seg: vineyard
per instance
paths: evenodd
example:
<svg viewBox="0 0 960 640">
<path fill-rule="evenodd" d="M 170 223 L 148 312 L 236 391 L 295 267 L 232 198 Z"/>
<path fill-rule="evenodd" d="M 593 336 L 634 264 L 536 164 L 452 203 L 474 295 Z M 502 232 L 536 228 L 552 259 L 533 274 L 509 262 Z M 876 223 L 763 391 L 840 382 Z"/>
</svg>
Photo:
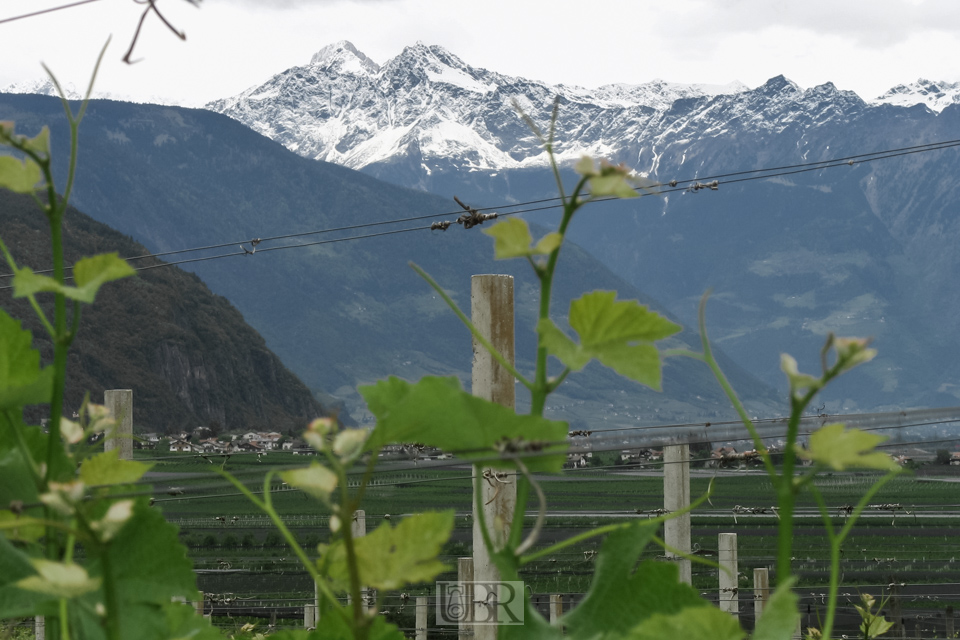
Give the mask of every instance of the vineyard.
<svg viewBox="0 0 960 640">
<path fill-rule="evenodd" d="M 276 533 L 268 518 L 256 512 L 248 500 L 209 471 L 213 460 L 184 455 L 153 459 L 154 506 L 180 528 L 181 541 L 189 548 L 207 610 L 219 626 L 226 628 L 257 621 L 263 626 L 302 627 L 303 606 L 314 602 L 313 581 Z M 859 521 L 843 548 L 843 599 L 856 603 L 861 592 L 882 596 L 897 590 L 903 619 L 910 630 L 917 624 L 943 630 L 943 609 L 960 597 L 960 510 L 956 484 L 960 474 L 938 477 L 904 474 L 889 483 Z M 718 533 L 738 533 L 741 621 L 750 629 L 753 615 L 753 569 L 775 565 L 777 522 L 769 479 L 760 470 L 695 470 L 691 483 L 692 496 L 704 494 L 712 482 L 711 500 L 692 514 L 694 554 L 716 561 Z M 550 511 L 539 545 L 544 546 L 607 523 L 652 517 L 663 509 L 662 470 L 608 466 L 540 476 Z M 426 510 L 455 509 L 456 527 L 440 558 L 451 568 L 438 580 L 456 580 L 456 558 L 471 555 L 471 478 L 469 465 L 423 461 L 397 461 L 381 464 L 368 490 L 364 504 L 368 528 Z M 520 574 L 545 614 L 548 594 L 562 594 L 569 607 L 588 589 L 600 540 L 593 539 L 529 565 Z M 795 552 L 801 609 L 815 625 L 823 601 L 830 561 L 817 506 L 809 500 L 798 503 Z M 273 503 L 305 549 L 329 541 L 329 514 L 302 493 L 276 484 Z M 843 522 L 848 508 L 878 477 L 865 471 L 820 476 L 815 483 L 832 509 L 834 524 Z M 257 486 L 266 469 L 303 464 L 302 456 L 273 452 L 265 457 L 233 455 L 226 467 Z M 384 614 L 401 628 L 413 633 L 413 596 L 433 594 L 432 583 L 384 595 Z M 717 568 L 703 564 L 693 565 L 693 586 L 709 599 L 717 601 Z M 841 629 L 854 628 L 860 619 L 849 605 L 838 619 Z M 647 549 L 642 557 L 664 559 L 660 548 Z"/>
</svg>

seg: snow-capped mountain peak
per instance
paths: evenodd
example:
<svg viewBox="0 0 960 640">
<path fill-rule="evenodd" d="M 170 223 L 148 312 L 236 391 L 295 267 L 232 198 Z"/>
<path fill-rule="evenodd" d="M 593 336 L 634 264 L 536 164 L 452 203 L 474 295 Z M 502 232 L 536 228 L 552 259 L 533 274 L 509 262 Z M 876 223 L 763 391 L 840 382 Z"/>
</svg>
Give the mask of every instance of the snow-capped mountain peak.
<svg viewBox="0 0 960 640">
<path fill-rule="evenodd" d="M 575 162 L 583 153 L 625 162 L 639 171 L 656 176 L 667 145 L 676 147 L 682 159 L 692 140 L 722 136 L 734 129 L 749 135 L 779 134 L 790 129 L 800 138 L 805 127 L 846 122 L 873 105 L 829 82 L 806 90 L 780 74 L 753 90 L 736 81 L 725 85 L 675 83 L 660 79 L 642 84 L 609 84 L 593 89 L 514 77 L 470 65 L 442 47 L 418 42 L 379 66 L 345 40 L 322 48 L 307 66 L 287 70 L 237 96 L 209 103 L 206 108 L 231 116 L 303 156 L 378 173 L 382 167 L 404 167 L 404 184 L 427 189 L 437 176 L 457 172 L 485 172 L 546 166 L 548 157 L 515 108 L 516 103 L 536 121 L 546 124 L 555 96 L 563 103 L 555 150 L 561 162 Z M 925 84 L 891 90 L 902 101 L 921 93 L 934 103 L 960 96 L 960 86 L 921 82 Z"/>
<path fill-rule="evenodd" d="M 380 71 L 380 66 L 360 51 L 349 41 L 343 40 L 324 47 L 312 56 L 310 66 L 319 66 L 337 70 L 343 73 L 362 73 L 375 74 Z"/>
<path fill-rule="evenodd" d="M 935 82 L 921 78 L 914 83 L 897 85 L 872 101 L 873 104 L 889 104 L 907 107 L 922 103 L 932 110 L 938 113 L 951 104 L 960 103 L 960 83 Z"/>
<path fill-rule="evenodd" d="M 37 80 L 14 83 L 0 89 L 3 93 L 24 94 L 35 94 L 53 96 L 59 95 L 52 81 L 48 78 L 42 78 Z M 71 83 L 68 83 L 60 85 L 69 100 L 77 100 L 82 99 L 82 96 L 77 90 L 75 86 Z"/>
<path fill-rule="evenodd" d="M 661 80 L 638 85 L 612 84 L 594 90 L 508 76 L 471 66 L 443 47 L 418 42 L 379 66 L 345 40 L 318 50 L 307 66 L 287 70 L 239 95 L 209 103 L 208 108 L 231 116 L 304 156 L 360 168 L 397 158 L 417 156 L 417 165 L 431 171 L 432 159 L 456 157 L 457 166 L 470 171 L 539 166 L 546 163 L 546 156 L 513 107 L 517 102 L 536 117 L 548 112 L 555 95 L 582 111 L 582 118 L 570 111 L 564 121 L 571 129 L 559 154 L 563 160 L 574 160 L 584 153 L 610 155 L 619 145 L 616 138 L 643 125 L 653 114 L 664 113 L 680 99 L 704 100 L 738 95 L 749 90 L 741 82 L 719 85 L 673 83 Z M 590 112 L 595 110 L 615 118 L 619 126 L 601 133 Z"/>
<path fill-rule="evenodd" d="M 41 78 L 31 81 L 25 81 L 11 84 L 0 88 L 0 93 L 21 94 L 34 94 L 51 96 L 55 97 L 59 95 L 50 78 Z M 139 97 L 132 97 L 127 95 L 110 92 L 94 90 L 91 97 L 95 99 L 111 100 L 127 102 L 161 104 L 180 106 L 198 106 L 191 104 L 186 104 L 176 100 L 165 99 L 159 96 Z M 62 88 L 68 100 L 82 100 L 83 94 L 71 83 L 60 83 Z"/>
<path fill-rule="evenodd" d="M 600 86 L 593 92 L 598 98 L 611 104 L 619 104 L 625 107 L 641 105 L 664 111 L 678 99 L 697 98 L 736 94 L 749 90 L 746 85 L 738 81 L 722 85 L 716 84 L 686 84 L 669 82 L 659 78 L 646 83 L 635 85 L 618 83 Z"/>
</svg>

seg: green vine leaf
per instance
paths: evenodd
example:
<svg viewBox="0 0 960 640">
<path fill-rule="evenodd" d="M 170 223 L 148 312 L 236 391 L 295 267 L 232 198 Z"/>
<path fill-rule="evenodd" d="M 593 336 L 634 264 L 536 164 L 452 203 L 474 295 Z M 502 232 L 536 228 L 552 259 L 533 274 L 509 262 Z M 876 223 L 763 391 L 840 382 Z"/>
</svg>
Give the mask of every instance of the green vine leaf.
<svg viewBox="0 0 960 640">
<path fill-rule="evenodd" d="M 77 286 L 62 285 L 53 278 L 36 274 L 28 266 L 17 270 L 13 280 L 16 297 L 24 297 L 42 292 L 59 293 L 70 299 L 92 304 L 100 287 L 107 282 L 135 275 L 135 270 L 115 253 L 109 253 L 81 259 L 75 264 L 73 270 L 74 281 Z"/>
<path fill-rule="evenodd" d="M 885 633 L 894 626 L 894 622 L 886 620 L 880 613 L 874 613 L 873 608 L 875 604 L 875 598 L 869 594 L 861 594 L 861 601 L 863 606 L 857 605 L 853 605 L 861 617 L 862 621 L 859 627 L 865 638 L 876 638 Z"/>
<path fill-rule="evenodd" d="M 210 619 L 196 615 L 194 608 L 190 605 L 177 603 L 172 603 L 164 606 L 168 636 L 173 640 L 223 640 L 223 636 L 218 628 L 214 627 Z"/>
<path fill-rule="evenodd" d="M 839 372 L 845 372 L 861 364 L 871 361 L 877 354 L 877 349 L 868 348 L 871 339 L 844 337 L 836 337 L 833 341 L 833 347 L 836 353 Z"/>
<path fill-rule="evenodd" d="M 742 640 L 746 635 L 736 619 L 730 615 L 712 607 L 697 606 L 683 609 L 673 615 L 654 614 L 629 632 L 625 637 L 629 640 L 662 640 L 666 638 L 682 638 L 686 640 Z M 787 639 L 790 635 L 781 637 Z"/>
<path fill-rule="evenodd" d="M 300 489 L 324 502 L 328 501 L 331 493 L 336 487 L 338 480 L 334 472 L 315 461 L 309 466 L 282 472 L 278 475 L 289 485 Z"/>
<path fill-rule="evenodd" d="M 499 627 L 498 640 L 562 640 L 566 638 L 574 640 L 581 640 L 579 636 L 565 635 L 564 631 L 545 620 L 538 610 L 531 602 L 529 596 L 525 596 L 524 607 L 524 617 L 522 625 L 507 625 Z"/>
<path fill-rule="evenodd" d="M 526 464 L 531 471 L 560 471 L 565 460 L 567 424 L 529 415 L 518 415 L 513 410 L 463 392 L 457 377 L 425 377 L 414 385 L 395 376 L 372 385 L 359 388 L 378 424 L 367 441 L 366 450 L 372 450 L 388 443 L 418 443 L 456 452 L 460 458 L 487 458 L 500 452 L 521 456 L 526 452 L 536 454 L 526 459 Z M 493 466 L 511 467 L 514 463 L 504 460 Z"/>
<path fill-rule="evenodd" d="M 87 486 L 126 484 L 137 482 L 153 465 L 131 460 L 119 460 L 119 449 L 108 451 L 97 454 L 85 460 L 80 468 L 80 478 Z"/>
<path fill-rule="evenodd" d="M 820 389 L 823 385 L 823 381 L 819 378 L 799 372 L 797 360 L 788 354 L 781 354 L 781 370 L 786 374 L 790 387 L 791 395 L 796 398 L 800 398 L 809 390 L 813 390 Z"/>
<path fill-rule="evenodd" d="M 37 190 L 42 174 L 40 167 L 31 158 L 25 158 L 22 162 L 13 156 L 0 156 L 0 188 L 5 188 L 17 193 L 31 193 Z"/>
<path fill-rule="evenodd" d="M 34 152 L 42 156 L 49 156 L 50 150 L 50 146 L 49 142 L 50 132 L 48 126 L 44 126 L 38 134 L 32 138 L 23 138 L 21 142 L 23 148 Z"/>
<path fill-rule="evenodd" d="M 12 540 L 21 541 L 35 541 L 45 534 L 43 525 L 35 523 L 31 518 L 26 518 L 20 513 L 16 514 L 8 510 L 0 510 L 0 536 L 6 536 Z"/>
<path fill-rule="evenodd" d="M 673 615 L 693 607 L 710 607 L 692 587 L 680 582 L 678 566 L 670 563 L 644 561 L 634 570 L 637 560 L 645 547 L 651 542 L 659 527 L 659 523 L 638 522 L 611 533 L 604 541 L 597 559 L 593 582 L 582 603 L 562 619 L 570 634 L 579 638 L 593 638 L 614 637 L 626 634 L 639 624 L 656 614 Z M 664 637 L 685 637 L 682 635 L 669 635 Z"/>
<path fill-rule="evenodd" d="M 601 160 L 598 168 L 593 159 L 588 156 L 583 156 L 575 166 L 575 171 L 581 175 L 587 178 L 592 198 L 613 196 L 621 199 L 639 197 L 636 188 L 641 188 L 653 194 L 656 183 L 637 174 L 624 165 L 614 165 L 605 160 Z"/>
<path fill-rule="evenodd" d="M 396 589 L 408 584 L 428 582 L 449 568 L 436 558 L 451 534 L 454 522 L 454 511 L 423 513 L 408 517 L 394 527 L 387 521 L 368 535 L 354 539 L 360 583 L 366 586 L 385 590 Z M 341 584 L 348 584 L 349 574 L 345 548 L 341 540 L 329 547 L 326 557 L 320 561 L 329 568 L 329 576 Z"/>
<path fill-rule="evenodd" d="M 183 597 L 192 600 L 197 598 L 196 579 L 192 564 L 179 540 L 177 528 L 167 522 L 159 511 L 150 508 L 144 500 L 138 500 L 133 510 L 133 515 L 108 545 L 103 546 L 101 554 L 90 554 L 90 571 L 93 576 L 101 575 L 105 567 L 102 560 L 107 557 L 112 577 L 124 603 L 149 603 L 160 605 L 167 603 L 174 597 Z"/>
<path fill-rule="evenodd" d="M 897 471 L 901 468 L 890 456 L 885 453 L 874 450 L 877 445 L 887 439 L 886 437 L 854 429 L 846 429 L 844 424 L 836 423 L 825 426 L 811 434 L 808 449 L 797 446 L 797 456 L 807 459 L 839 471 L 848 468 L 866 468 Z"/>
<path fill-rule="evenodd" d="M 0 535 L 0 618 L 20 617 L 33 615 L 39 603 L 53 599 L 53 596 L 22 589 L 16 585 L 22 580 L 39 576 L 38 571 L 33 564 L 31 559 L 22 551 L 14 546 L 4 537 Z"/>
<path fill-rule="evenodd" d="M 32 559 L 31 562 L 37 574 L 20 579 L 16 584 L 19 589 L 61 598 L 72 598 L 98 589 L 101 583 L 100 578 L 91 578 L 83 567 L 74 563 L 63 563 L 42 559 Z"/>
<path fill-rule="evenodd" d="M 766 604 L 752 636 L 752 640 L 782 640 L 792 637 L 796 630 L 800 619 L 800 614 L 797 608 L 799 600 L 792 588 L 796 581 L 794 577 L 779 586 Z"/>
<path fill-rule="evenodd" d="M 30 331 L 21 328 L 21 324 L 0 308 L 0 410 L 10 409 L 30 404 L 38 404 L 50 401 L 53 387 L 53 367 L 40 368 L 40 352 L 32 348 L 32 335 Z"/>
<path fill-rule="evenodd" d="M 581 369 L 593 358 L 628 378 L 657 390 L 661 388 L 661 362 L 659 352 L 652 343 L 680 332 L 681 327 L 635 301 L 615 301 L 616 292 L 596 291 L 585 295 L 571 303 L 569 319 L 570 325 L 580 336 L 580 345 L 573 342 L 549 319 L 542 320 L 538 325 L 541 343 L 570 369 L 576 371 Z"/>
<path fill-rule="evenodd" d="M 484 229 L 484 233 L 494 238 L 495 259 L 504 259 L 551 254 L 562 242 L 562 236 L 554 231 L 546 235 L 534 246 L 528 224 L 521 218 L 511 218 L 500 222 L 489 229 Z"/>
</svg>

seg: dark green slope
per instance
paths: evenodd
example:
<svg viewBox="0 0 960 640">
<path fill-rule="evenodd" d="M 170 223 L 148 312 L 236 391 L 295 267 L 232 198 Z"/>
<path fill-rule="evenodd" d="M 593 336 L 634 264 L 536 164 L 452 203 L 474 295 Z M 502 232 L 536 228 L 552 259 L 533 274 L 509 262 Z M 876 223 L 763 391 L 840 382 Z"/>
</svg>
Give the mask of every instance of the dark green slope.
<svg viewBox="0 0 960 640">
<path fill-rule="evenodd" d="M 468 378 L 471 356 L 469 333 L 406 264 L 414 260 L 430 273 L 468 310 L 471 274 L 509 273 L 517 276 L 519 366 L 529 367 L 534 351 L 535 283 L 527 265 L 519 261 L 494 263 L 491 240 L 478 228 L 466 231 L 456 225 L 446 232 L 415 231 L 382 237 L 272 251 L 275 246 L 344 237 L 339 233 L 260 243 L 256 254 L 188 264 L 215 292 L 228 298 L 264 337 L 270 347 L 306 383 L 344 398 L 357 418 L 365 417 L 355 387 L 392 374 L 411 379 L 427 374 L 456 374 Z M 200 110 L 94 101 L 81 128 L 81 157 L 74 202 L 82 210 L 159 251 L 225 243 L 229 246 L 205 254 L 239 252 L 238 243 L 256 238 L 454 211 L 452 201 L 390 185 L 342 167 L 304 159 L 224 116 Z M 729 409 L 704 366 L 692 361 L 674 361 L 668 364 L 663 394 L 649 391 L 598 368 L 572 378 L 549 408 L 553 414 L 583 425 L 627 425 L 729 415 Z M 661 306 L 638 292 L 577 247 L 565 248 L 555 294 L 556 312 L 564 314 L 571 299 L 594 288 L 617 289 L 624 298 L 637 298 L 662 310 Z M 0 118 L 14 120 L 25 134 L 48 122 L 52 125 L 55 153 L 63 157 L 66 137 L 61 107 L 54 100 L 39 96 L 0 95 Z M 772 411 L 769 387 L 735 369 L 730 372 L 744 394 Z M 350 232 L 371 233 L 428 225 L 428 220 Z"/>
<path fill-rule="evenodd" d="M 241 314 L 225 299 L 211 293 L 198 277 L 174 267 L 142 271 L 138 277 L 110 284 L 101 289 L 95 304 L 83 308 L 80 330 L 68 363 L 67 411 L 73 411 L 81 404 L 84 392 L 89 391 L 93 401 L 102 402 L 104 389 L 129 388 L 134 390 L 134 420 L 139 429 L 167 432 L 213 424 L 230 429 L 298 429 L 324 411 L 308 390 L 267 348 L 262 338 L 243 321 Z M 0 234 L 20 265 L 45 265 L 50 261 L 49 232 L 46 220 L 32 200 L 0 189 Z M 68 265 L 80 258 L 106 251 L 118 251 L 123 255 L 143 255 L 145 247 L 71 208 L 66 219 L 64 241 Z M 52 345 L 25 300 L 11 298 L 12 290 L 0 290 L 0 305 L 30 328 L 47 362 L 52 358 Z M 52 319 L 52 298 L 41 302 Z M 30 418 L 42 417 L 38 406 Z M 2 277 L 0 286 L 7 286 L 11 280 Z"/>
</svg>

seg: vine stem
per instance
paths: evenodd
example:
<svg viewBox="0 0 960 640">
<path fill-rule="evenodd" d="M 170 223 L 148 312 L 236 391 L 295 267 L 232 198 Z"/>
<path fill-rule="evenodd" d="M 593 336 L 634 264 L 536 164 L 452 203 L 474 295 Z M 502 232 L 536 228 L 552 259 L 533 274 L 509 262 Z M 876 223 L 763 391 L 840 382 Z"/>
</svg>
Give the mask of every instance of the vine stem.
<svg viewBox="0 0 960 640">
<path fill-rule="evenodd" d="M 568 226 L 577 210 L 582 205 L 579 201 L 579 195 L 587 183 L 588 177 L 581 177 L 576 186 L 569 200 L 565 201 L 562 218 L 557 232 L 561 238 L 559 244 L 548 256 L 546 265 L 536 272 L 541 286 L 538 322 L 549 319 L 552 293 L 552 287 L 556 266 Z M 538 344 L 536 360 L 536 371 L 534 384 L 531 390 L 531 409 L 530 414 L 542 417 L 547 397 L 556 387 L 551 385 L 547 378 L 547 364 L 548 352 L 538 335 Z"/>
<path fill-rule="evenodd" d="M 505 359 L 481 333 L 464 313 L 434 279 L 415 263 L 409 262 L 409 266 L 413 269 L 431 286 L 458 317 L 482 346 L 493 356 L 495 360 L 530 391 L 534 392 L 534 385 L 518 372 L 514 366 Z"/>
<path fill-rule="evenodd" d="M 796 497 L 801 487 L 795 480 L 794 475 L 796 460 L 796 445 L 798 437 L 800 420 L 805 409 L 822 385 L 811 389 L 804 395 L 799 397 L 791 391 L 791 414 L 789 419 L 782 465 L 782 472 L 776 487 L 777 491 L 779 512 L 778 535 L 778 550 L 776 578 L 778 586 L 786 583 L 792 574 L 793 521 Z"/>
<path fill-rule="evenodd" d="M 653 536 L 652 540 L 666 551 L 672 553 L 676 556 L 690 561 L 699 564 L 723 571 L 729 575 L 732 575 L 732 571 L 727 567 L 722 566 L 717 562 L 680 550 L 668 544 L 662 539 L 657 536 Z"/>
<path fill-rule="evenodd" d="M 708 366 L 736 411 L 745 427 L 751 435 L 755 449 L 760 452 L 767 473 L 775 488 L 778 484 L 779 478 L 771 459 L 754 425 L 740 399 L 718 364 L 713 354 L 706 327 L 706 303 L 710 294 L 708 290 L 701 298 L 698 309 L 698 326 L 703 350 L 702 359 Z"/>
<path fill-rule="evenodd" d="M 59 610 L 60 636 L 61 640 L 70 640 L 68 610 L 68 602 L 66 598 L 61 598 L 59 602 Z M 68 563 L 72 562 L 75 543 L 76 539 L 75 535 L 72 531 L 67 538 L 64 558 L 64 562 Z"/>
<path fill-rule="evenodd" d="M 591 538 L 606 534 L 614 531 L 628 527 L 632 523 L 620 523 L 609 525 L 601 526 L 580 534 L 573 536 L 553 545 L 526 555 L 519 560 L 520 567 L 539 559 L 557 552 Z"/>
<path fill-rule="evenodd" d="M 350 517 L 351 521 L 344 523 L 341 519 L 341 527 L 348 568 L 353 616 L 353 628 L 356 640 L 365 640 L 369 636 L 364 608 L 365 603 L 361 600 L 362 588 L 360 583 L 359 568 L 352 530 L 352 516 L 355 514 L 350 501 L 346 472 L 342 464 L 337 464 L 336 469 L 341 485 L 341 498 L 340 511 L 341 517 Z"/>
<path fill-rule="evenodd" d="M 528 469 L 521 459 L 516 458 L 515 462 L 530 486 L 532 486 L 537 494 L 539 505 L 537 519 L 533 529 L 525 540 L 515 548 L 514 554 L 518 556 L 522 554 L 533 546 L 538 538 L 546 517 L 546 498 L 540 485 L 533 478 Z"/>
<path fill-rule="evenodd" d="M 249 500 L 256 506 L 267 514 L 271 521 L 277 528 L 298 557 L 302 564 L 316 584 L 319 591 L 333 606 L 334 610 L 343 617 L 345 622 L 350 622 L 340 609 L 339 602 L 319 573 L 315 565 L 300 546 L 292 534 L 273 507 L 269 496 L 270 482 L 274 473 L 272 470 L 266 474 L 264 482 L 264 500 L 259 498 L 230 473 L 222 469 L 214 470 L 233 485 Z"/>
<path fill-rule="evenodd" d="M 27 294 L 27 298 L 36 315 L 52 340 L 55 336 L 54 326 L 50 323 L 36 299 L 35 294 Z M 11 270 L 15 274 L 19 270 L 15 260 L 2 240 L 0 238 L 0 249 Z"/>
<path fill-rule="evenodd" d="M 634 523 L 619 523 L 611 525 L 604 525 L 569 538 L 527 555 L 520 559 L 519 565 L 522 566 L 547 555 L 554 553 L 584 540 L 624 528 L 632 525 Z M 671 519 L 692 511 L 697 508 L 709 499 L 713 488 L 713 479 L 711 479 L 706 493 L 684 508 L 662 516 L 645 520 L 644 524 L 649 526 L 658 525 Z"/>
<path fill-rule="evenodd" d="M 872 485 L 868 491 L 861 497 L 852 513 L 847 519 L 839 533 L 835 532 L 827 506 L 820 491 L 811 483 L 810 490 L 818 506 L 827 533 L 830 546 L 830 557 L 831 563 L 827 614 L 822 631 L 822 637 L 830 639 L 835 619 L 839 586 L 840 568 L 840 551 L 843 543 L 866 506 L 886 483 L 899 474 L 899 471 L 891 471 Z"/>
</svg>

